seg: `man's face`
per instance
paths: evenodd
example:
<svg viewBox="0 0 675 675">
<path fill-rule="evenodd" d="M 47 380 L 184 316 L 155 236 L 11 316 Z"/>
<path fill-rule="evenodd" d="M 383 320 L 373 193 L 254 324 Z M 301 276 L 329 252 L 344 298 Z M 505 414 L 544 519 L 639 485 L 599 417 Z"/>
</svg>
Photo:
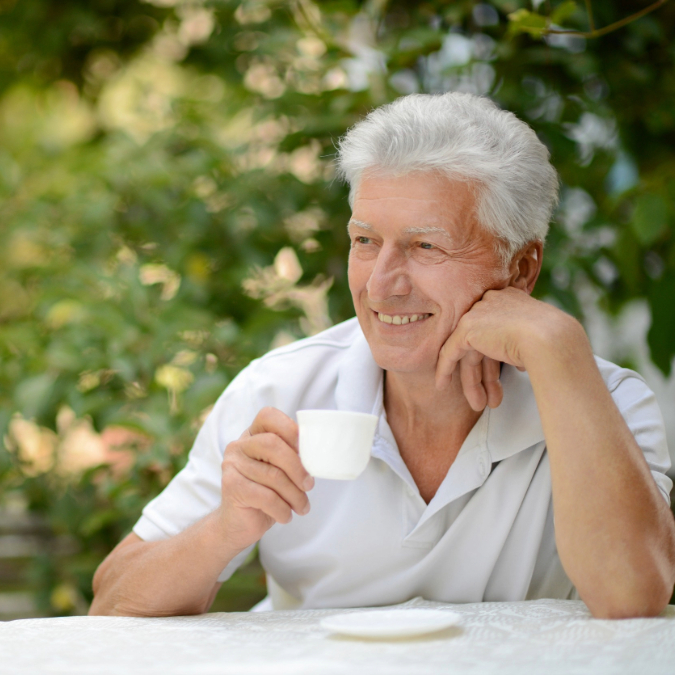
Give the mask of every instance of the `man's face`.
<svg viewBox="0 0 675 675">
<path fill-rule="evenodd" d="M 475 198 L 469 185 L 430 173 L 417 173 L 399 177 L 366 176 L 362 179 L 355 201 L 349 228 L 351 247 L 349 259 L 349 284 L 359 322 L 378 365 L 389 372 L 435 372 L 439 351 L 465 312 L 490 288 L 500 288 L 508 285 L 508 275 L 495 251 L 494 238 L 480 227 L 475 216 Z"/>
</svg>

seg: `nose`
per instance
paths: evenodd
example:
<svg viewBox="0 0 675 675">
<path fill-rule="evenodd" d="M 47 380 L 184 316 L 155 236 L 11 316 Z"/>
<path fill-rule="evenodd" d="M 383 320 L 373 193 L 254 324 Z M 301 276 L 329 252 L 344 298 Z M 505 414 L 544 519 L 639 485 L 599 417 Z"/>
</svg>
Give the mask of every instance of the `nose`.
<svg viewBox="0 0 675 675">
<path fill-rule="evenodd" d="M 407 268 L 407 259 L 403 252 L 393 247 L 383 247 L 379 252 L 366 287 L 369 299 L 375 302 L 382 302 L 397 296 L 406 296 L 411 292 L 412 286 Z"/>
</svg>

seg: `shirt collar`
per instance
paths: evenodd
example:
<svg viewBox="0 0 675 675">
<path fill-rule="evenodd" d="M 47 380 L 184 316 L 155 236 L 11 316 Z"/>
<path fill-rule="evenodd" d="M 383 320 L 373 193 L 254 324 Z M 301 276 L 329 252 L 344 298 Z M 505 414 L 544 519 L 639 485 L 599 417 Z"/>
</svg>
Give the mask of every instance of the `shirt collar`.
<svg viewBox="0 0 675 675">
<path fill-rule="evenodd" d="M 486 409 L 487 419 L 487 434 L 486 441 L 492 463 L 500 461 L 545 440 L 532 387 L 528 374 L 504 363 L 500 378 L 504 394 L 502 404 L 494 409 Z M 358 328 L 354 341 L 347 350 L 340 366 L 335 396 L 337 409 L 369 413 L 380 415 L 382 410 L 383 390 L 383 371 L 375 362 L 363 332 Z M 468 441 L 475 434 L 476 442 L 483 436 L 482 425 L 485 414 L 469 434 Z"/>
<path fill-rule="evenodd" d="M 377 415 L 379 419 L 370 455 L 386 462 L 391 469 L 412 488 L 416 489 L 414 481 L 407 467 L 401 457 L 395 439 L 387 422 L 383 402 L 383 393 L 384 372 L 376 363 L 366 339 L 359 327 L 355 339 L 346 352 L 339 368 L 335 397 L 337 410 L 361 412 Z"/>
<path fill-rule="evenodd" d="M 340 410 L 378 414 L 382 402 L 383 372 L 374 359 L 365 337 L 359 327 L 353 342 L 346 351 L 339 368 L 335 397 L 337 409 Z"/>
<path fill-rule="evenodd" d="M 534 394 L 529 377 L 526 372 L 522 372 L 512 366 L 503 364 L 500 380 L 503 390 L 503 400 L 499 407 L 488 411 L 487 444 L 492 462 L 501 461 L 544 440 L 544 434 Z"/>
</svg>

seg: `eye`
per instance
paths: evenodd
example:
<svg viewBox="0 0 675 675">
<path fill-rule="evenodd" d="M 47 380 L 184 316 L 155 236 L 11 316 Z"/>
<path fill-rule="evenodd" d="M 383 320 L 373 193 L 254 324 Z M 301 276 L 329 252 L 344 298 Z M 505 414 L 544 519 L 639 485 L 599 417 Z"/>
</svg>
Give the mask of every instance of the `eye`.
<svg viewBox="0 0 675 675">
<path fill-rule="evenodd" d="M 421 242 L 420 244 L 420 248 L 427 250 L 429 250 L 435 248 L 434 245 L 427 242 Z"/>
<path fill-rule="evenodd" d="M 360 244 L 366 244 L 370 243 L 370 238 L 363 236 L 356 236 L 354 242 Z"/>
</svg>

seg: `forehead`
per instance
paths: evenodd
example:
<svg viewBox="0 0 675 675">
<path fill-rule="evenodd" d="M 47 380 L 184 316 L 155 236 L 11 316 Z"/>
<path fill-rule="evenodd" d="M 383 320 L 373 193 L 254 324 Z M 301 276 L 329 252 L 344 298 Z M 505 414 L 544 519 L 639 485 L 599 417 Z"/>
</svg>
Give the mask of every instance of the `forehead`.
<svg viewBox="0 0 675 675">
<path fill-rule="evenodd" d="M 451 179 L 436 173 L 420 172 L 401 176 L 368 175 L 363 177 L 355 197 L 352 222 L 369 224 L 373 228 L 389 225 L 399 226 L 409 231 L 444 231 L 454 235 L 474 231 L 477 226 L 476 211 L 476 190 L 470 183 Z"/>
</svg>

